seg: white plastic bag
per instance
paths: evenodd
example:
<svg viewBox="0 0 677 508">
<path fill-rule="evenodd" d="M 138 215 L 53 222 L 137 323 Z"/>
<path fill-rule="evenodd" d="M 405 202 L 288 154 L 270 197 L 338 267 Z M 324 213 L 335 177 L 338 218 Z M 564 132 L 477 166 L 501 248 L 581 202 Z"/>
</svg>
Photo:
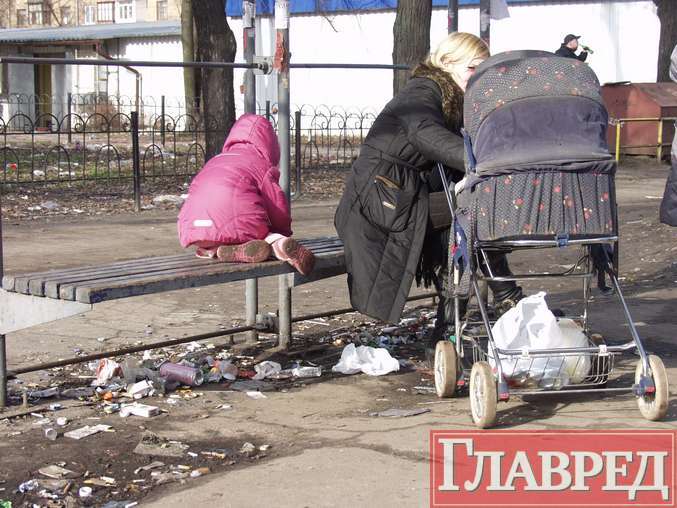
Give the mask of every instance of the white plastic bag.
<svg viewBox="0 0 677 508">
<path fill-rule="evenodd" d="M 354 374 L 360 372 L 374 376 L 384 375 L 399 370 L 400 366 L 399 361 L 391 356 L 387 349 L 383 348 L 375 348 L 367 346 L 360 346 L 356 348 L 354 344 L 349 344 L 343 350 L 340 360 L 332 369 L 333 372 L 339 372 L 345 374 Z"/>
<path fill-rule="evenodd" d="M 584 333 L 572 320 L 565 319 L 558 321 L 545 302 L 546 292 L 541 292 L 522 299 L 514 308 L 506 312 L 493 326 L 492 333 L 498 348 L 527 350 L 585 347 L 589 344 Z M 582 382 L 590 368 L 590 356 L 581 354 L 567 357 L 556 355 L 537 358 L 499 355 L 504 374 L 515 384 L 535 383 L 544 388 L 563 386 L 570 383 Z M 494 366 L 495 362 L 491 357 L 490 362 Z"/>
<path fill-rule="evenodd" d="M 275 374 L 279 373 L 283 369 L 279 363 L 272 361 L 264 361 L 254 366 L 256 373 L 251 379 L 258 380 L 262 380 Z"/>
</svg>

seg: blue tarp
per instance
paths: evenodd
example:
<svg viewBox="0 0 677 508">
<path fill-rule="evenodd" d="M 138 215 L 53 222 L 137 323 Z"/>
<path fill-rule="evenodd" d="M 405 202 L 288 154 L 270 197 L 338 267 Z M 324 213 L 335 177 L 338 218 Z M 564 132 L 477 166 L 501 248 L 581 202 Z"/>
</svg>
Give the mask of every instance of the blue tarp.
<svg viewBox="0 0 677 508">
<path fill-rule="evenodd" d="M 291 14 L 305 14 L 335 12 L 347 12 L 381 10 L 395 9 L 397 5 L 397 0 L 289 0 Z M 257 15 L 269 15 L 273 14 L 275 0 L 256 0 L 256 9 Z M 242 14 L 242 0 L 228 0 L 226 10 L 228 16 L 235 17 L 240 17 Z M 433 0 L 433 7 L 446 7 L 448 4 L 448 0 Z M 480 0 L 459 0 L 459 5 L 478 5 Z M 532 1 L 544 1 L 542 0 L 506 0 L 510 3 L 520 3 Z"/>
</svg>

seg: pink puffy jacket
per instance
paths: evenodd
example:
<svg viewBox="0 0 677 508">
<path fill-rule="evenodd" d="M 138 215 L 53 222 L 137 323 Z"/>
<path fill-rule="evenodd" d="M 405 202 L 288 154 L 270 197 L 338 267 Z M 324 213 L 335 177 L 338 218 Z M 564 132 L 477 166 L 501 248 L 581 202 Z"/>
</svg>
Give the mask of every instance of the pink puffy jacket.
<svg viewBox="0 0 677 508">
<path fill-rule="evenodd" d="M 263 239 L 270 233 L 278 233 L 291 237 L 291 221 L 286 198 L 278 183 L 279 173 L 278 167 L 280 152 L 275 133 L 271 125 L 265 118 L 251 114 L 245 114 L 237 120 L 225 142 L 222 153 L 210 159 L 192 181 L 187 198 L 180 211 L 178 219 L 179 240 L 183 247 L 194 245 L 201 247 L 238 244 L 255 239 Z"/>
</svg>

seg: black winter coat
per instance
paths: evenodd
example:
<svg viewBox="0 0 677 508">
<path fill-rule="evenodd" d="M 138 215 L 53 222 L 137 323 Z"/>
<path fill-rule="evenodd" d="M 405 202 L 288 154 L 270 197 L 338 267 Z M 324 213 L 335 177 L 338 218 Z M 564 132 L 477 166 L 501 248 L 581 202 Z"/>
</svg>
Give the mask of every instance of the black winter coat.
<svg viewBox="0 0 677 508">
<path fill-rule="evenodd" d="M 463 93 L 446 72 L 423 64 L 416 68 L 412 78 L 376 119 L 361 148 L 359 156 L 353 165 L 335 216 L 335 226 L 344 246 L 351 303 L 356 310 L 383 321 L 397 322 L 400 317 L 419 265 L 428 223 L 429 200 L 426 179 L 437 160 L 452 169 L 464 171 L 464 150 L 461 136 Z"/>
<path fill-rule="evenodd" d="M 562 44 L 559 49 L 555 51 L 556 55 L 563 57 L 573 58 L 584 62 L 587 59 L 588 53 L 587 51 L 583 51 L 578 55 L 570 48 L 563 44 Z"/>
</svg>

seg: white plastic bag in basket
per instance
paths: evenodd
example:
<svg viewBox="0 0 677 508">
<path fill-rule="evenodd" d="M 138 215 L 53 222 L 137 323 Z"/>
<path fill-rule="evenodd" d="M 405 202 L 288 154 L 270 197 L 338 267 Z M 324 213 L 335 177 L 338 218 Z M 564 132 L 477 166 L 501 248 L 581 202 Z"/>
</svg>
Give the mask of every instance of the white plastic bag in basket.
<svg viewBox="0 0 677 508">
<path fill-rule="evenodd" d="M 561 320 L 561 327 L 554 315 L 549 309 L 545 300 L 546 292 L 540 292 L 523 299 L 513 308 L 506 312 L 495 324 L 492 329 L 493 336 L 498 348 L 523 350 L 548 349 L 571 347 L 586 347 L 588 338 L 572 320 Z M 513 381 L 528 380 L 536 382 L 542 387 L 562 386 L 572 382 L 581 382 L 587 374 L 590 367 L 590 358 L 586 355 L 578 355 L 566 357 L 555 355 L 541 358 L 499 355 L 504 374 Z M 490 363 L 494 366 L 494 361 L 490 357 Z"/>
</svg>

